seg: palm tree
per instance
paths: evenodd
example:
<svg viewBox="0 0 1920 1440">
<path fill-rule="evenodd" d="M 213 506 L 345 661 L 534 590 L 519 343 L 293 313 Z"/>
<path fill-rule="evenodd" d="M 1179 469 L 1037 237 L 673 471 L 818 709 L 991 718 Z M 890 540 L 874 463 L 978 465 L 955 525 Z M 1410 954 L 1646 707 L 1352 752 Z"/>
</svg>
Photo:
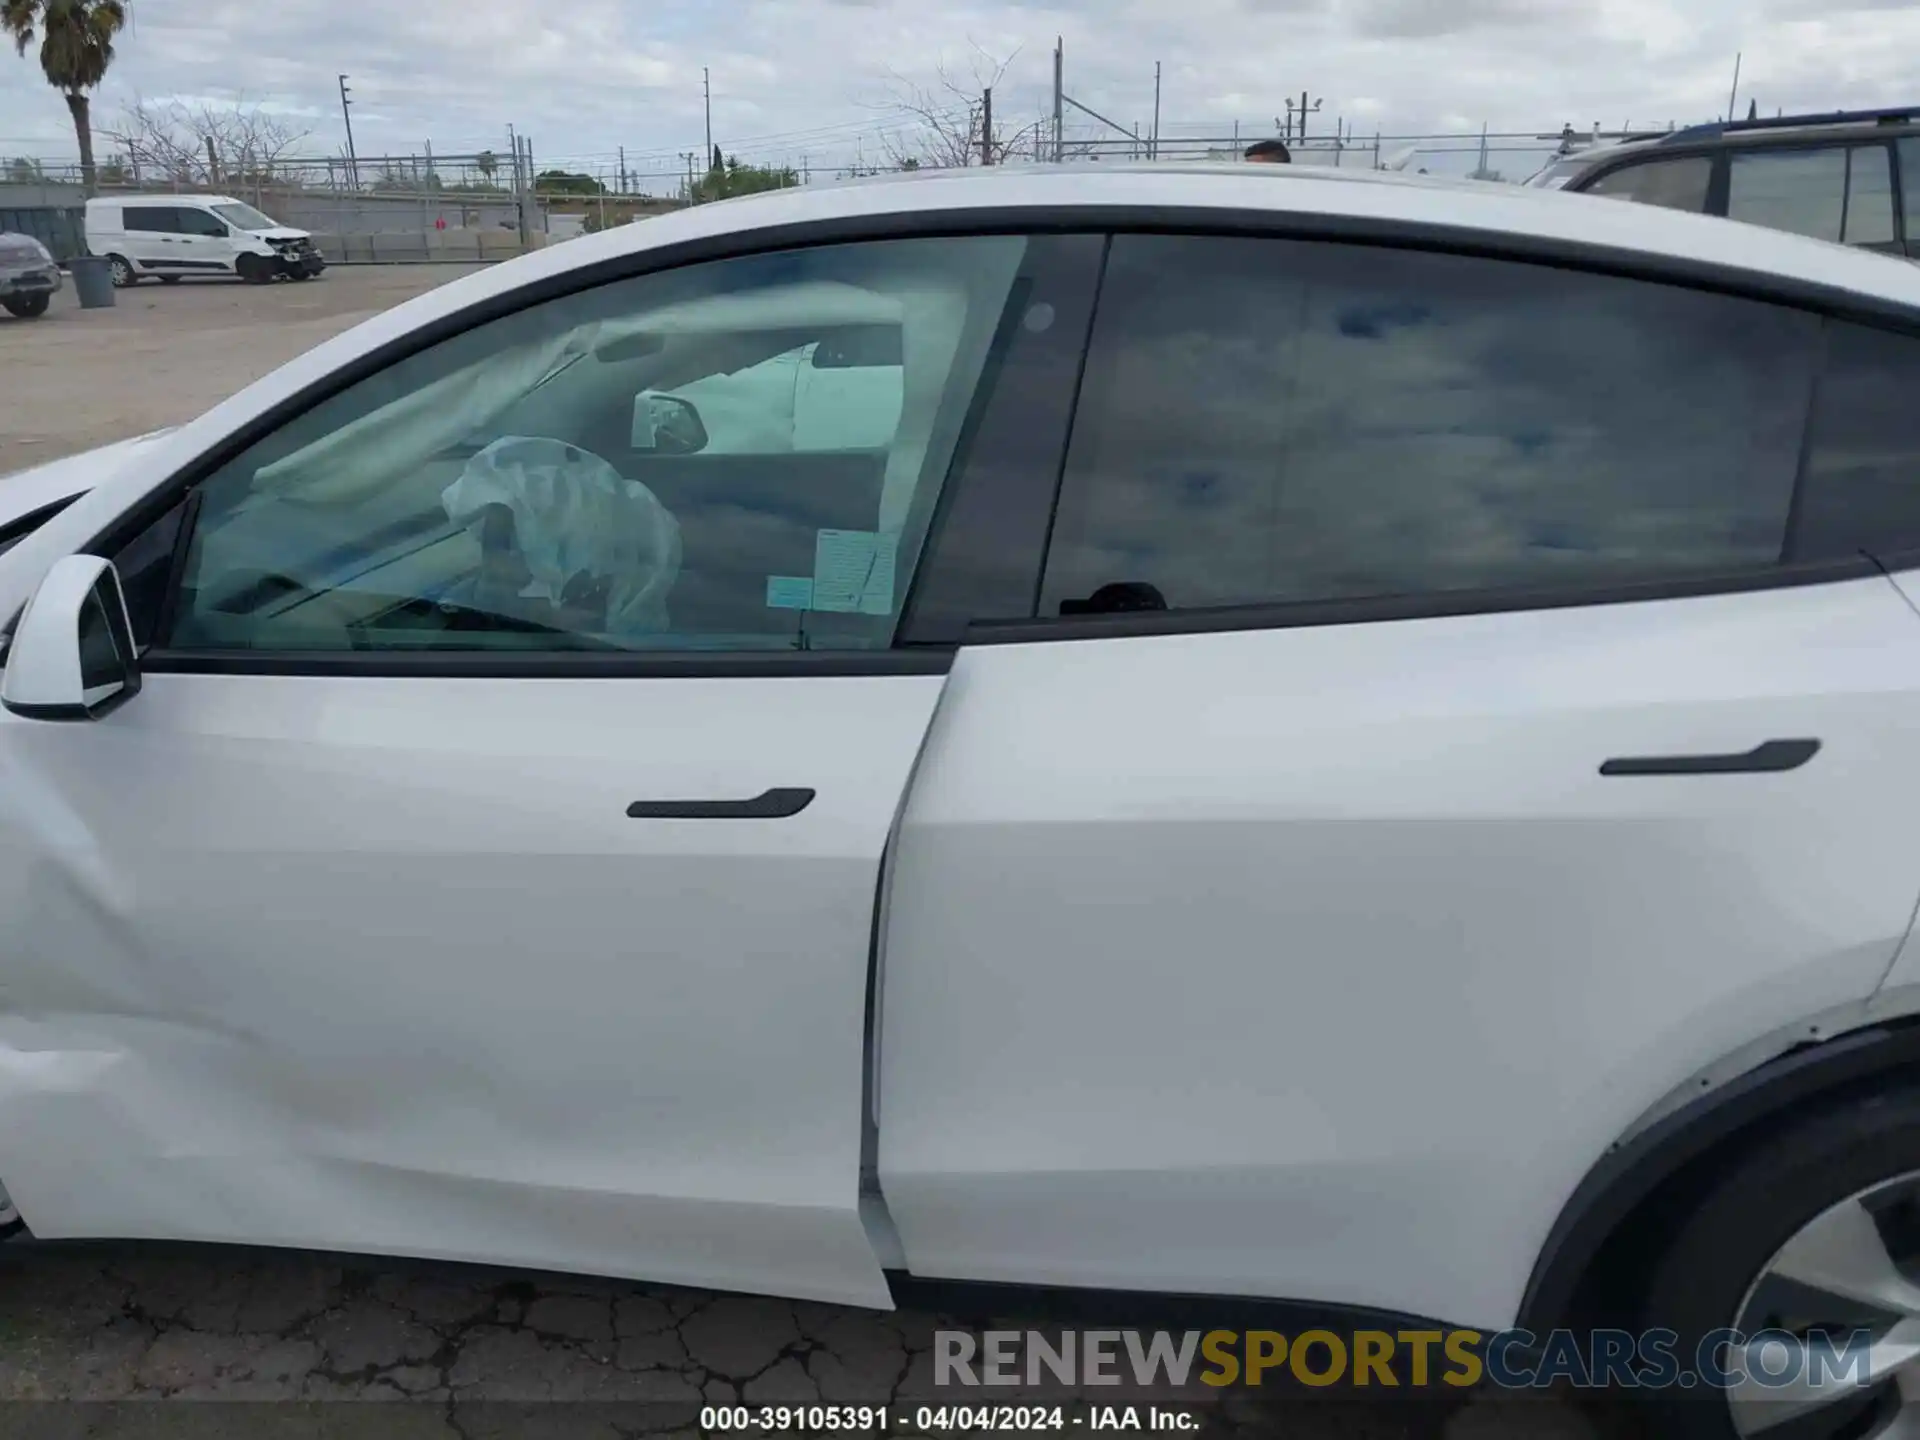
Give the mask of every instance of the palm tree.
<svg viewBox="0 0 1920 1440">
<path fill-rule="evenodd" d="M 18 54 L 24 57 L 38 35 L 41 67 L 48 83 L 62 92 L 74 124 L 80 152 L 84 186 L 91 195 L 97 181 L 92 142 L 89 92 L 101 83 L 114 57 L 114 40 L 125 25 L 129 10 L 124 0 L 0 0 L 0 27 L 13 36 Z"/>
</svg>

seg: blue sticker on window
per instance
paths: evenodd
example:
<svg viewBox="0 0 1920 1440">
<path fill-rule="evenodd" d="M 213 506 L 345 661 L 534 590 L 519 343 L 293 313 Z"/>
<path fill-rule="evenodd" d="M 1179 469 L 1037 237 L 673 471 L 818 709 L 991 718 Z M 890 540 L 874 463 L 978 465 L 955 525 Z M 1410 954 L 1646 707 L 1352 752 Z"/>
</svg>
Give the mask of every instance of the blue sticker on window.
<svg viewBox="0 0 1920 1440">
<path fill-rule="evenodd" d="M 767 580 L 766 605 L 770 608 L 812 609 L 814 598 L 814 582 L 811 577 L 799 576 L 769 576 Z"/>
</svg>

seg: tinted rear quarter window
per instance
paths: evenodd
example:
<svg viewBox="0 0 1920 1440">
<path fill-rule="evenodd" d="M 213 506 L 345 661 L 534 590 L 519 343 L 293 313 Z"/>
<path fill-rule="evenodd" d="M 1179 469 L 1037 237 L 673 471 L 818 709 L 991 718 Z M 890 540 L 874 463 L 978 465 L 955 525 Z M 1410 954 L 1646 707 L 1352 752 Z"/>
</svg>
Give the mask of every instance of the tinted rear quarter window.
<svg viewBox="0 0 1920 1440">
<path fill-rule="evenodd" d="M 1040 602 L 1042 616 L 1111 608 L 1180 608 L 1603 583 L 1768 568 L 1781 560 L 1821 323 L 1812 315 L 1700 291 L 1487 258 L 1281 240 L 1124 236 L 1113 243 Z"/>
<path fill-rule="evenodd" d="M 1920 339 L 1834 321 L 1827 336 L 1827 355 L 1808 436 L 1806 473 L 1792 547 L 1793 559 L 1821 559 L 1866 553 L 1885 559 L 1905 555 L 1908 563 L 1920 562 L 1920 404 Z"/>
</svg>

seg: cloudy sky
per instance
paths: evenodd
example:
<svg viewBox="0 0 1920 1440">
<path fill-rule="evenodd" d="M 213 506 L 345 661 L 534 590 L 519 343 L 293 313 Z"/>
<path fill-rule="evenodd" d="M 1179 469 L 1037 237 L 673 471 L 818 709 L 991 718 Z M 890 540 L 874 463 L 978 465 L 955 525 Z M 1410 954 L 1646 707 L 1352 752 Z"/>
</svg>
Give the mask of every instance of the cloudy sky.
<svg viewBox="0 0 1920 1440">
<path fill-rule="evenodd" d="M 536 162 L 613 173 L 624 145 L 629 168 L 659 189 L 703 141 L 702 66 L 711 68 L 714 138 L 746 158 L 826 169 L 915 147 L 914 93 L 940 95 L 939 69 L 970 88 L 983 55 L 1011 60 L 994 96 L 1007 131 L 1038 118 L 1048 104 L 1052 40 L 1064 36 L 1068 94 L 1125 125 L 1151 120 L 1155 61 L 1163 63 L 1163 134 L 1271 134 L 1285 96 L 1306 89 L 1322 101 L 1316 131 L 1342 117 L 1360 135 L 1479 130 L 1518 131 L 1708 119 L 1725 109 L 1736 52 L 1743 52 L 1739 109 L 1752 97 L 1767 111 L 1920 101 L 1903 79 L 1920 44 L 1920 0 L 1289 0 L 574 0 L 272 0 L 133 0 L 136 20 L 97 104 L 105 123 L 133 97 L 264 103 L 310 134 L 298 149 L 316 155 L 339 153 L 343 140 L 335 75 L 349 73 L 359 152 L 450 154 L 505 147 L 509 123 L 534 140 Z M 0 155 L 69 160 L 75 151 L 64 108 L 31 63 L 0 55 Z M 1532 169 L 1517 155 L 1499 168 Z"/>
</svg>

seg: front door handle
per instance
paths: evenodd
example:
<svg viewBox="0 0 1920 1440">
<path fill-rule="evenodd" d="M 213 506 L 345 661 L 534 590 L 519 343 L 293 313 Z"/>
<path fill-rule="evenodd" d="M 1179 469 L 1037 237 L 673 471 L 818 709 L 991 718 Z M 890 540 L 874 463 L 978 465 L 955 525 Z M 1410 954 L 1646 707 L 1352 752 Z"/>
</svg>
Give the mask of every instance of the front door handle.
<svg viewBox="0 0 1920 1440">
<path fill-rule="evenodd" d="M 791 817 L 803 811 L 816 796 L 812 788 L 771 788 L 755 798 L 740 800 L 711 799 L 698 800 L 634 801 L 627 809 L 628 818 L 693 819 L 778 819 Z"/>
<path fill-rule="evenodd" d="M 1819 739 L 1776 739 L 1767 741 L 1744 753 L 1615 758 L 1605 761 L 1600 768 L 1601 776 L 1662 776 L 1720 774 L 1776 773 L 1794 770 L 1806 764 L 1822 747 Z"/>
</svg>

